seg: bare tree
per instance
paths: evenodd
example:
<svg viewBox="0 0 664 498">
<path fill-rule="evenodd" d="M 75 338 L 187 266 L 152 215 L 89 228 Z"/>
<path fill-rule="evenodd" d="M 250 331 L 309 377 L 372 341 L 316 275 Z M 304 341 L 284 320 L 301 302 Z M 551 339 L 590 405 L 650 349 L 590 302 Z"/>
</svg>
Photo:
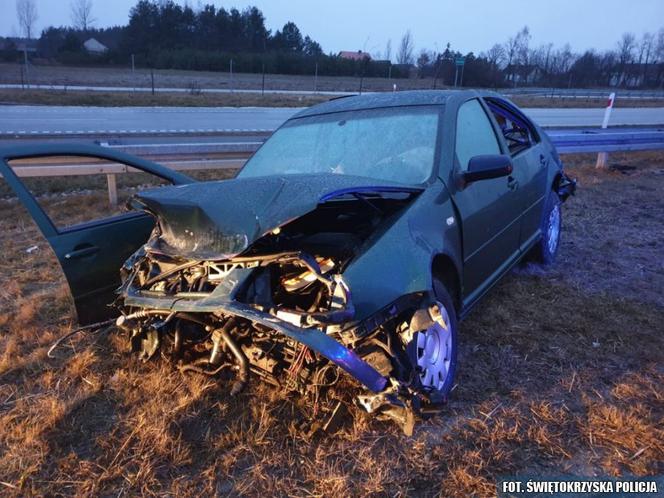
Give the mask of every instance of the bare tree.
<svg viewBox="0 0 664 498">
<path fill-rule="evenodd" d="M 502 45 L 496 43 L 487 51 L 485 55 L 487 60 L 492 67 L 498 69 L 505 59 L 505 50 Z"/>
<path fill-rule="evenodd" d="M 92 26 L 96 20 L 92 15 L 92 10 L 93 4 L 92 0 L 73 0 L 71 3 L 71 19 L 74 27 L 86 32 Z"/>
<path fill-rule="evenodd" d="M 391 61 L 392 53 L 392 44 L 391 39 L 388 39 L 385 49 L 384 58 L 386 60 Z"/>
<path fill-rule="evenodd" d="M 419 70 L 420 78 L 423 78 L 428 66 L 435 60 L 435 54 L 432 53 L 425 49 L 422 49 L 417 59 L 416 63 Z"/>
<path fill-rule="evenodd" d="M 397 54 L 397 63 L 402 64 L 412 64 L 413 60 L 414 44 L 414 40 L 409 29 L 403 36 L 401 40 Z"/>
<path fill-rule="evenodd" d="M 484 55 L 490 65 L 491 76 L 491 80 L 495 87 L 499 82 L 497 76 L 500 66 L 505 59 L 505 50 L 501 44 L 495 43 Z"/>
<path fill-rule="evenodd" d="M 618 43 L 618 55 L 620 66 L 619 86 L 625 85 L 629 79 L 627 68 L 628 63 L 632 61 L 636 47 L 636 38 L 634 34 L 630 33 L 624 33 Z"/>
<path fill-rule="evenodd" d="M 664 88 L 664 63 L 661 62 L 664 61 L 664 27 L 658 31 L 657 40 L 655 44 L 655 57 L 660 63 L 656 65 L 658 69 L 656 77 L 656 84 L 659 84 L 661 88 Z"/>
<path fill-rule="evenodd" d="M 514 81 L 514 65 L 516 61 L 519 44 L 518 36 L 508 38 L 508 40 L 505 44 L 504 52 L 507 60 L 508 80 Z"/>
<path fill-rule="evenodd" d="M 525 26 L 517 33 L 516 38 L 517 44 L 516 51 L 517 61 L 521 69 L 521 81 L 527 85 L 530 71 L 530 55 L 529 44 L 531 36 L 528 27 Z"/>
<path fill-rule="evenodd" d="M 643 62 L 643 79 L 642 84 L 643 86 L 647 85 L 648 81 L 648 73 L 649 65 L 651 58 L 653 54 L 656 49 L 655 42 L 655 35 L 646 31 L 643 35 L 640 47 L 640 52 L 639 63 Z"/>
<path fill-rule="evenodd" d="M 35 0 L 16 0 L 16 8 L 18 21 L 24 36 L 29 39 L 32 39 L 34 25 L 38 17 Z"/>
</svg>

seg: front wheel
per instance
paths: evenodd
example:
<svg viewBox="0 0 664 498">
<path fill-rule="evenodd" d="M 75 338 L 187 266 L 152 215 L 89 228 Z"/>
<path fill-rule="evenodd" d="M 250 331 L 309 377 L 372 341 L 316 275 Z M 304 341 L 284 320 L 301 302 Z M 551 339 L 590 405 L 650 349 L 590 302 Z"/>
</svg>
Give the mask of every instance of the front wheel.
<svg viewBox="0 0 664 498">
<path fill-rule="evenodd" d="M 434 279 L 434 290 L 436 302 L 428 311 L 428 317 L 417 321 L 423 325 L 420 330 L 414 330 L 408 349 L 411 363 L 414 368 L 414 387 L 432 403 L 437 404 L 443 402 L 453 388 L 457 362 L 457 350 L 458 324 L 455 310 L 452 299 L 442 283 Z"/>
<path fill-rule="evenodd" d="M 558 252 L 560 242 L 562 222 L 561 201 L 559 197 L 555 192 L 551 191 L 547 199 L 546 204 L 541 223 L 541 227 L 542 237 L 533 250 L 533 255 L 536 260 L 542 264 L 549 265 L 554 262 Z"/>
</svg>

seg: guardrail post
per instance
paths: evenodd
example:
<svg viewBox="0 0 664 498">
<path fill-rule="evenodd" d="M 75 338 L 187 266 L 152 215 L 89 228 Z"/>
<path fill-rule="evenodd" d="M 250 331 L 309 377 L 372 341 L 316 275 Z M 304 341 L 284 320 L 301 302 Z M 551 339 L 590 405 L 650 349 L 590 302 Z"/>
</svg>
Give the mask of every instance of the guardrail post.
<svg viewBox="0 0 664 498">
<path fill-rule="evenodd" d="M 113 207 L 117 206 L 118 202 L 117 183 L 117 178 L 115 173 L 106 174 L 107 178 L 109 201 L 110 206 Z"/>
<path fill-rule="evenodd" d="M 615 99 L 615 94 L 613 91 L 609 96 L 609 97 L 605 111 L 604 117 L 602 125 L 602 129 L 606 129 L 608 127 L 611 111 L 613 107 Z M 603 169 L 607 167 L 608 157 L 608 152 L 600 152 L 597 157 L 596 168 Z"/>
</svg>

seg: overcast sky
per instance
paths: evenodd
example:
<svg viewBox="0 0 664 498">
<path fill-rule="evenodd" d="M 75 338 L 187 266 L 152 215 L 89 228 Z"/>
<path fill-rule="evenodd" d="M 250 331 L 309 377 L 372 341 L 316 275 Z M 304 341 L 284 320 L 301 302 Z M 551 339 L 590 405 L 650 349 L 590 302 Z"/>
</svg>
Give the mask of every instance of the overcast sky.
<svg viewBox="0 0 664 498">
<path fill-rule="evenodd" d="M 255 4 L 265 15 L 268 29 L 275 31 L 288 21 L 294 21 L 302 31 L 321 43 L 325 52 L 344 50 L 363 50 L 372 53 L 383 52 L 388 39 L 392 39 L 393 55 L 403 33 L 408 29 L 412 31 L 417 51 L 423 48 L 443 50 L 447 42 L 462 52 L 481 52 L 496 42 L 502 42 L 526 24 L 530 27 L 533 46 L 551 42 L 558 47 L 569 41 L 574 51 L 614 48 L 622 32 L 631 31 L 639 36 L 646 31 L 655 32 L 664 26 L 664 0 L 374 0 L 342 0 L 326 1 L 304 0 L 265 0 L 228 2 L 216 0 L 201 3 L 213 3 L 218 7 L 242 9 Z M 97 18 L 96 27 L 127 24 L 129 10 L 136 0 L 94 0 L 93 15 Z M 70 23 L 69 0 L 36 0 L 38 12 L 37 32 L 49 25 L 66 25 Z M 20 31 L 16 18 L 15 0 L 0 0 L 0 34 L 7 36 L 18 35 Z M 195 7 L 202 2 L 190 0 L 189 4 Z"/>
</svg>

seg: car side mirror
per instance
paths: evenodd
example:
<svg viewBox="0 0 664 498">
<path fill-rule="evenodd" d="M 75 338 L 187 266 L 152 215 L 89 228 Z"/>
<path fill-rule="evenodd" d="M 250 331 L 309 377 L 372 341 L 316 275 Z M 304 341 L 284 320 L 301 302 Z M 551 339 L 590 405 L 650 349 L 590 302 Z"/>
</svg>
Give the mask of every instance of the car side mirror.
<svg viewBox="0 0 664 498">
<path fill-rule="evenodd" d="M 469 161 L 467 171 L 462 173 L 463 180 L 466 184 L 477 181 L 507 176 L 511 174 L 513 170 L 512 162 L 509 156 L 505 155 L 480 155 L 472 157 Z"/>
</svg>

